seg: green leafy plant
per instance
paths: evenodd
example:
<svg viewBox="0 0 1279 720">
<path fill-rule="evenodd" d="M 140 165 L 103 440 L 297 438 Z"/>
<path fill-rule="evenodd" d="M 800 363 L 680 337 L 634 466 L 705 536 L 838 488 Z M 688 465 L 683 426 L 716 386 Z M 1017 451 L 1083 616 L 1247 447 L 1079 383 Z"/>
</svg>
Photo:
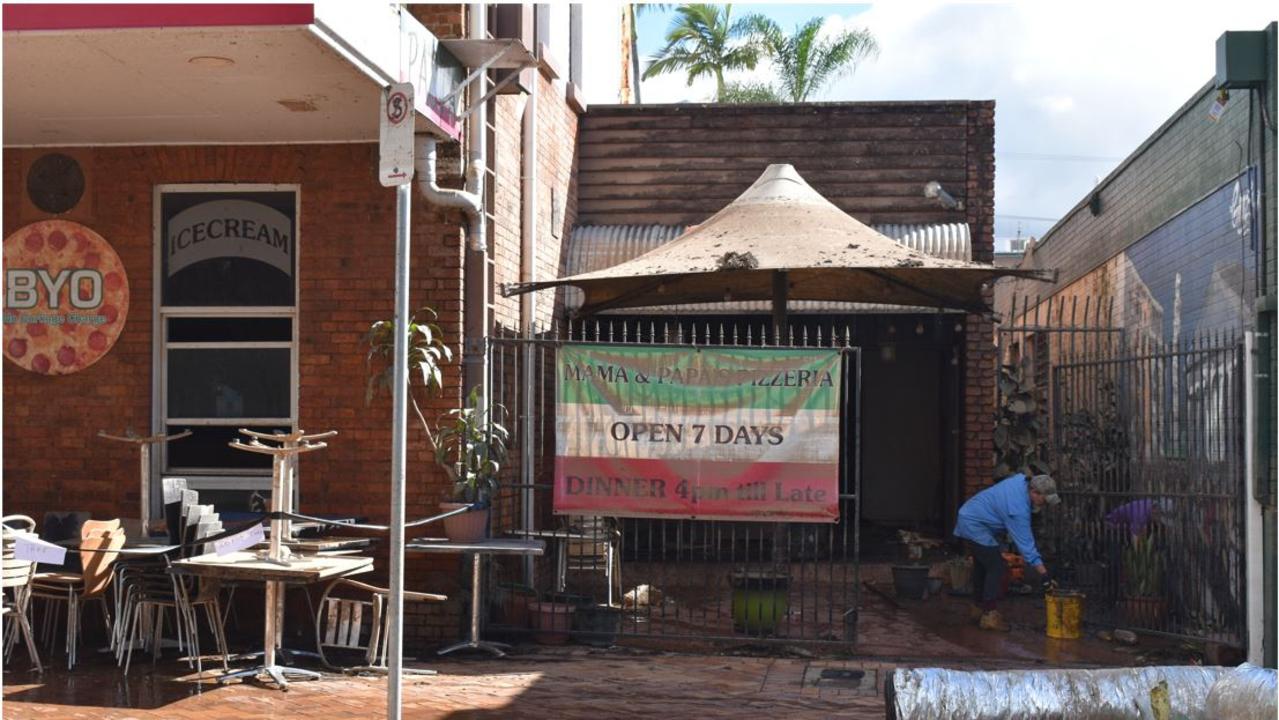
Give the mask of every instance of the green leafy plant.
<svg viewBox="0 0 1279 720">
<path fill-rule="evenodd" d="M 1015 473 L 1029 475 L 1050 473 L 1051 469 L 1046 457 L 1047 446 L 1044 422 L 1036 396 L 1034 379 L 1024 359 L 1019 365 L 1001 365 L 999 373 L 998 386 L 1002 402 L 996 413 L 996 422 L 993 437 L 996 453 L 995 478 L 1002 478 Z"/>
<path fill-rule="evenodd" d="M 460 502 L 486 504 L 499 483 L 499 475 L 508 454 L 510 434 L 504 425 L 506 410 L 500 403 L 487 407 L 477 388 L 470 393 L 466 407 L 451 410 L 441 417 L 435 442 L 435 459 L 453 483 L 455 499 Z"/>
<path fill-rule="evenodd" d="M 442 340 L 443 334 L 435 322 L 438 316 L 433 309 L 425 307 L 409 318 L 407 335 L 408 343 L 408 376 L 410 404 L 418 418 L 433 452 L 438 450 L 437 440 L 423 414 L 413 391 L 415 386 L 428 394 L 436 394 L 443 389 L 442 364 L 452 361 L 452 351 Z M 364 342 L 368 347 L 366 362 L 369 372 L 366 387 L 365 405 L 370 404 L 375 396 L 383 391 L 390 392 L 394 385 L 394 354 L 395 320 L 382 320 L 373 323 L 365 335 Z M 419 317 L 430 318 L 424 322 Z"/>
<path fill-rule="evenodd" d="M 1124 578 L 1126 586 L 1126 594 L 1131 597 L 1153 597 L 1161 595 L 1163 586 L 1163 576 L 1161 559 L 1155 546 L 1153 538 L 1148 535 L 1134 537 L 1130 546 L 1124 550 L 1123 559 Z"/>
<path fill-rule="evenodd" d="M 698 77 L 709 76 L 716 80 L 716 100 L 721 99 L 725 91 L 724 72 L 729 71 L 755 68 L 760 52 L 747 19 L 731 20 L 732 5 L 698 4 L 684 4 L 676 8 L 676 15 L 666 34 L 666 45 L 651 59 L 651 63 L 642 75 L 645 80 L 665 73 L 686 72 L 689 87 Z"/>
<path fill-rule="evenodd" d="M 755 43 L 772 59 L 777 75 L 778 88 L 776 94 L 791 102 L 798 103 L 807 101 L 831 81 L 854 70 L 859 62 L 877 54 L 878 46 L 870 31 L 863 29 L 848 31 L 829 37 L 824 36 L 822 32 L 826 17 L 815 17 L 797 27 L 792 34 L 785 33 L 776 22 L 764 16 L 756 14 L 746 19 Z"/>
</svg>

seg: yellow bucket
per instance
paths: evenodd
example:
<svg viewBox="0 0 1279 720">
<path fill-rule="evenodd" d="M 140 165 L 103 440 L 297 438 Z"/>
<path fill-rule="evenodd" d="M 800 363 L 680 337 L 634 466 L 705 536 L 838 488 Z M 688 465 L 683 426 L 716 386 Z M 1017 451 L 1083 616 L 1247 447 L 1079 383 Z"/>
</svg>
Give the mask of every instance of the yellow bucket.
<svg viewBox="0 0 1279 720">
<path fill-rule="evenodd" d="M 1044 595 L 1047 615 L 1047 637 L 1058 639 L 1078 639 L 1080 635 L 1080 622 L 1083 608 L 1084 594 L 1071 591 L 1053 591 Z"/>
</svg>

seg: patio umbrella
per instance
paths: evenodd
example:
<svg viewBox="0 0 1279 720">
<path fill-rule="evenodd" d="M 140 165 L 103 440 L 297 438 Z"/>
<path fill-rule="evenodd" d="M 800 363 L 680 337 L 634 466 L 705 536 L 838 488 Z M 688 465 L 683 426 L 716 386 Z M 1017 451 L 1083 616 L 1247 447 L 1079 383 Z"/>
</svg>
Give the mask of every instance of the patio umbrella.
<svg viewBox="0 0 1279 720">
<path fill-rule="evenodd" d="M 880 303 L 988 312 L 982 297 L 983 286 L 1003 275 L 1052 280 L 1052 271 L 1014 269 L 928 256 L 886 237 L 839 209 L 816 191 L 788 164 L 773 164 L 735 200 L 706 221 L 644 255 L 606 269 L 545 281 L 510 284 L 502 289 L 507 296 L 560 286 L 575 285 L 586 293 L 581 314 L 630 307 L 724 301 L 773 300 L 775 323 L 785 324 L 785 304 L 789 299 Z"/>
</svg>

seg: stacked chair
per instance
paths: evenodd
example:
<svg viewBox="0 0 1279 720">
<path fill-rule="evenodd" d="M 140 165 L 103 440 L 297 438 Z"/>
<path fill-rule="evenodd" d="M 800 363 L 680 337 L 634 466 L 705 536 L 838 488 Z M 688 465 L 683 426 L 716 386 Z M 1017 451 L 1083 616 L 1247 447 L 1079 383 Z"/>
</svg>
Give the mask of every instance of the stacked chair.
<svg viewBox="0 0 1279 720">
<path fill-rule="evenodd" d="M 202 674 L 203 668 L 199 642 L 199 629 L 196 609 L 204 608 L 209 628 L 226 669 L 229 657 L 223 626 L 219 582 L 192 578 L 172 572 L 171 558 L 163 557 L 154 562 L 134 565 L 122 578 L 119 597 L 121 620 L 115 643 L 117 661 L 123 664 L 126 675 L 131 664 L 132 650 L 138 646 L 150 646 L 153 662 L 158 658 L 166 613 L 171 611 L 179 648 L 186 652 L 187 663 Z M 183 489 L 181 504 L 170 524 L 170 540 L 178 544 L 194 543 L 222 532 L 223 527 L 212 505 L 198 505 L 198 493 Z M 178 551 L 182 557 L 198 555 L 213 548 L 198 544 Z"/>
<path fill-rule="evenodd" d="M 44 617 L 44 637 L 51 643 L 57 620 L 56 605 L 65 604 L 65 641 L 68 669 L 74 668 L 81 631 L 81 609 L 91 601 L 99 601 L 106 628 L 112 628 L 110 613 L 106 601 L 106 592 L 112 585 L 114 564 L 120 547 L 124 546 L 125 536 L 119 519 L 100 521 L 86 520 L 80 528 L 80 557 L 82 570 L 78 572 L 54 571 L 36 573 L 31 582 L 31 597 L 42 600 L 46 609 Z"/>
<path fill-rule="evenodd" d="M 26 516 L 5 516 L 2 521 L 3 542 L 2 579 L 0 586 L 5 592 L 1 614 L 5 623 L 4 658 L 8 661 L 19 634 L 23 636 L 28 654 L 37 672 L 42 673 L 43 669 L 33 638 L 29 617 L 30 586 L 35 570 L 35 562 L 16 559 L 14 547 L 17 537 L 24 534 L 34 537 L 35 521 Z"/>
</svg>

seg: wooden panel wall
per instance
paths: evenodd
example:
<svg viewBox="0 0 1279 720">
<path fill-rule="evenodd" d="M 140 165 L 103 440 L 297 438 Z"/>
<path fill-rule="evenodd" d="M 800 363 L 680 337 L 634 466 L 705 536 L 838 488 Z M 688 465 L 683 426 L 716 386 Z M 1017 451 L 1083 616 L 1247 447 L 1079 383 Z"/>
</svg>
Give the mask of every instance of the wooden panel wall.
<svg viewBox="0 0 1279 720">
<path fill-rule="evenodd" d="M 922 185 L 936 179 L 955 197 L 965 201 L 973 174 L 983 164 L 970 147 L 975 106 L 993 111 L 992 103 L 963 102 L 845 103 L 765 106 L 698 105 L 592 106 L 582 120 L 579 142 L 579 224 L 685 224 L 701 222 L 741 193 L 771 163 L 790 162 L 822 195 L 866 223 L 914 223 L 967 221 L 966 212 L 946 210 L 922 195 Z M 993 157 L 987 167 L 993 179 Z"/>
</svg>

